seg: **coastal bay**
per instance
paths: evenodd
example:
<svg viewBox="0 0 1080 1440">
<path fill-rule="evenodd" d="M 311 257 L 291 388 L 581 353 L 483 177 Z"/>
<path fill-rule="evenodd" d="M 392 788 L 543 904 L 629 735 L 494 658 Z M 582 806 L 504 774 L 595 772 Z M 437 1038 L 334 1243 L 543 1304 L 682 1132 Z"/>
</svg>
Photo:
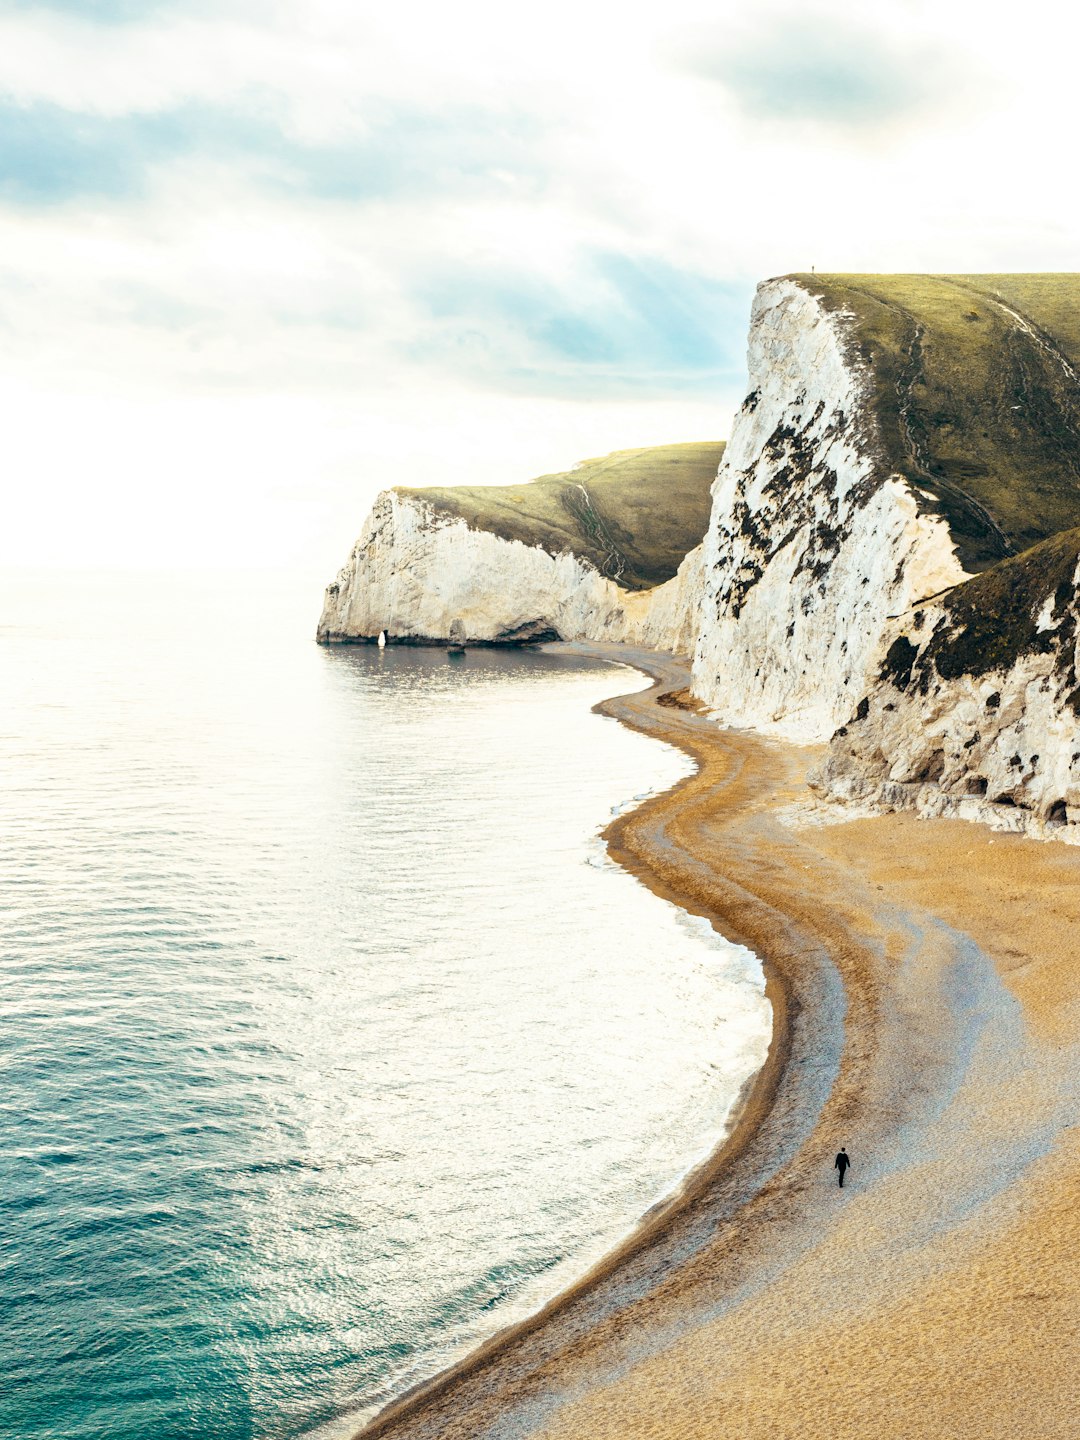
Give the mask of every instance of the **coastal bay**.
<svg viewBox="0 0 1080 1440">
<path fill-rule="evenodd" d="M 518 650 L 475 652 L 459 663 L 434 649 L 317 649 L 288 591 L 265 603 L 261 634 L 239 641 L 219 624 L 244 582 L 160 576 L 132 617 L 129 582 L 79 574 L 64 582 L 34 574 L 0 585 L 6 723 L 0 739 L 3 1097 L 0 1433 L 24 1440 L 139 1440 L 147 1434 L 237 1440 L 348 1435 L 377 1406 L 549 1298 L 611 1247 L 722 1135 L 728 1110 L 768 1047 L 769 1021 L 758 963 L 646 890 L 606 857 L 597 829 L 637 794 L 666 788 L 691 768 L 685 756 L 590 713 L 594 703 L 644 679 L 607 661 Z"/>
<path fill-rule="evenodd" d="M 1080 267 L 1080 206 L 1067 179 L 1077 25 L 1062 5 L 747 3 L 495 5 L 7 0 L 2 26 L 3 386 L 9 473 L 0 551 L 0 1440 L 1080 1440 Z"/>
<path fill-rule="evenodd" d="M 600 710 L 692 754 L 697 772 L 614 822 L 605 833 L 613 856 L 654 889 L 702 915 L 762 957 L 776 1024 L 771 1051 L 723 1148 L 613 1255 L 553 1304 L 377 1417 L 364 1437 L 640 1437 L 887 1435 L 1073 1435 L 1080 1373 L 1078 1211 L 1076 938 L 1080 937 L 1080 852 L 956 822 L 916 820 L 908 814 L 812 825 L 799 812 L 805 773 L 821 752 L 715 726 L 686 699 L 687 671 L 668 655 L 588 646 L 575 651 L 630 661 L 654 677 L 653 689 L 601 703 Z M 847 1189 L 837 1190 L 831 1156 L 844 1143 L 855 1161 Z"/>
</svg>

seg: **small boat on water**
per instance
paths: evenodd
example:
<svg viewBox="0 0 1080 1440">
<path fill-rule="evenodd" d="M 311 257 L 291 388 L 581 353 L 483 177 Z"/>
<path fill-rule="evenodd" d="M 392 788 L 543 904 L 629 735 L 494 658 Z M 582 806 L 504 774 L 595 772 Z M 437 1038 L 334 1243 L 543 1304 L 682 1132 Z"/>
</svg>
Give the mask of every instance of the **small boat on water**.
<svg viewBox="0 0 1080 1440">
<path fill-rule="evenodd" d="M 464 656 L 466 637 L 464 623 L 456 617 L 451 623 L 449 631 L 447 654 L 452 657 Z"/>
</svg>

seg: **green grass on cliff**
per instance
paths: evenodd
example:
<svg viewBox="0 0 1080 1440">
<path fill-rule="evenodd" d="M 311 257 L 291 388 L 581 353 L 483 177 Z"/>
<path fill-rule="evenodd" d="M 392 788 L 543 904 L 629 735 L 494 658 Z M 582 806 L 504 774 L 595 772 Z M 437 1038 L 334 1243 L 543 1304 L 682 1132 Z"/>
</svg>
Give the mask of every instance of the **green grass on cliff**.
<svg viewBox="0 0 1080 1440">
<path fill-rule="evenodd" d="M 964 567 L 976 572 L 1080 522 L 1080 274 L 988 275 L 801 275 L 790 277 L 821 297 L 828 307 L 854 316 L 853 343 L 876 377 L 876 408 L 888 465 L 931 494 L 949 523 Z"/>
<path fill-rule="evenodd" d="M 630 590 L 650 587 L 672 578 L 684 556 L 704 538 L 710 514 L 710 488 L 725 446 L 716 440 L 622 451 L 583 462 L 572 470 L 513 486 L 398 488 L 401 494 L 421 497 L 438 510 L 465 519 L 471 526 L 557 554 L 568 550 L 590 561 L 603 573 Z"/>
</svg>

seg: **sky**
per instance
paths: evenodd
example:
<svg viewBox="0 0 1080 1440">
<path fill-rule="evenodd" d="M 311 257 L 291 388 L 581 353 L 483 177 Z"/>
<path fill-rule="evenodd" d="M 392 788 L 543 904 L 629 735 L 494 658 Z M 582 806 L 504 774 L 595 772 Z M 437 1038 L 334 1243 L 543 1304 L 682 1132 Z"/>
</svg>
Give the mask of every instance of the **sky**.
<svg viewBox="0 0 1080 1440">
<path fill-rule="evenodd" d="M 793 270 L 1065 270 L 1077 268 L 1080 213 L 1073 166 L 1075 35 L 1066 7 L 906 0 L 785 4 L 558 0 L 527 7 L 477 0 L 355 0 L 0 0 L 0 379 L 6 476 L 0 563 L 12 566 L 271 569 L 309 576 L 314 598 L 346 557 L 375 493 L 389 484 L 514 483 L 617 448 L 724 437 L 745 389 L 745 337 L 755 283 Z"/>
</svg>

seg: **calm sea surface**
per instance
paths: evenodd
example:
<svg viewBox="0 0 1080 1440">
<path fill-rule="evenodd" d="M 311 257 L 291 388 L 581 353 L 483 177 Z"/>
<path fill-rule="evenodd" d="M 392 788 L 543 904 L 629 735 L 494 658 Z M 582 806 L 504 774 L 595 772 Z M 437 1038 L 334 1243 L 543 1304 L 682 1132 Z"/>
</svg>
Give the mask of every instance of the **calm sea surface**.
<svg viewBox="0 0 1080 1440">
<path fill-rule="evenodd" d="M 369 1407 L 546 1298 L 616 1240 L 716 1140 L 740 1083 L 764 1057 L 769 1017 L 757 964 L 607 862 L 596 834 L 615 808 L 686 773 L 684 756 L 589 713 L 596 700 L 645 683 L 624 669 L 549 654 L 474 652 L 454 663 L 441 650 L 320 650 L 311 640 L 319 595 L 255 594 L 198 577 L 5 579 L 0 596 L 0 1434 L 24 1440 L 223 1440 L 347 1434 Z"/>
</svg>

